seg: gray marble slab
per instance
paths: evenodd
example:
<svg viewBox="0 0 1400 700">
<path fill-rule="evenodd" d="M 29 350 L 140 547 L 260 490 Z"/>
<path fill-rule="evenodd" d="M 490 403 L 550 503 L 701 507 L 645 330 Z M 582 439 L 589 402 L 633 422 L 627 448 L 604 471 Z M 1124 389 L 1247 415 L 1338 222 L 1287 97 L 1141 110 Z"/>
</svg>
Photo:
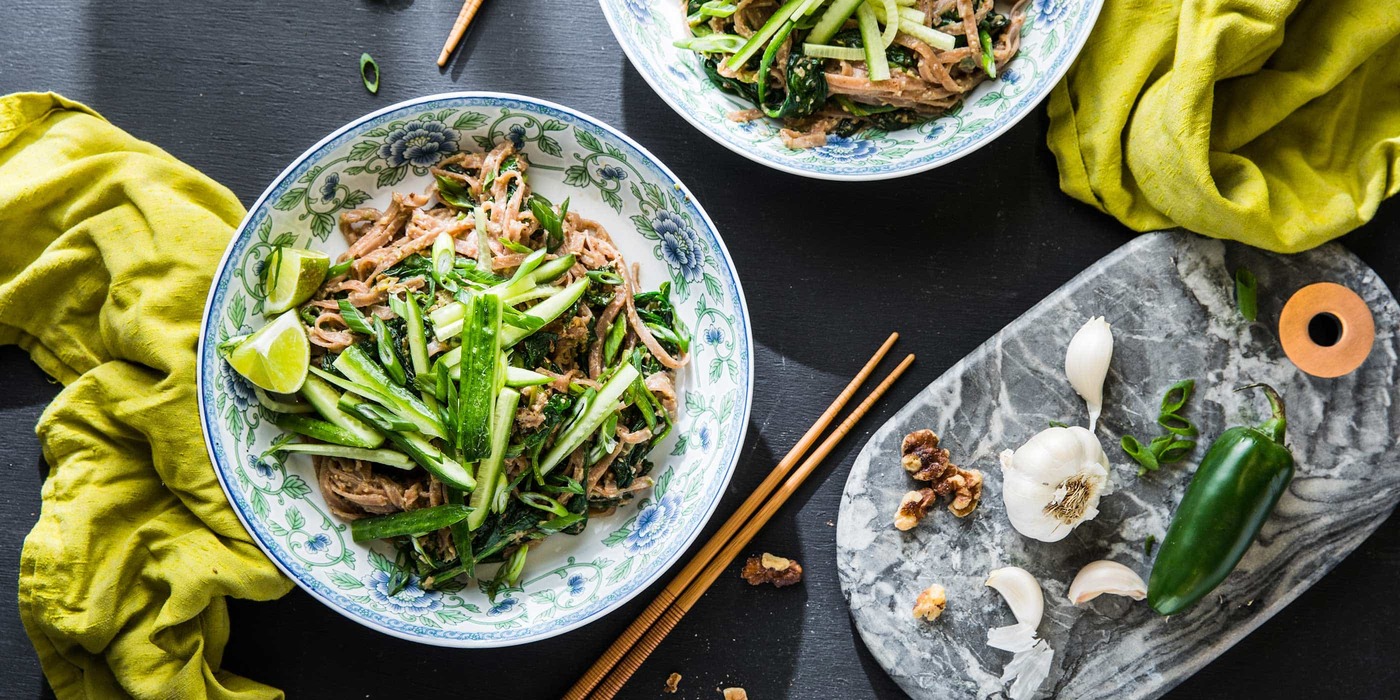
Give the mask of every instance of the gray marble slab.
<svg viewBox="0 0 1400 700">
<path fill-rule="evenodd" d="M 1353 255 L 1335 244 L 1290 257 L 1186 234 L 1165 232 L 1140 236 L 1067 283 L 945 373 L 871 437 L 854 464 L 843 495 L 837 533 L 839 574 L 856 626 L 876 659 L 911 697 L 932 699 L 1001 697 L 999 675 L 1012 655 L 986 646 L 986 629 L 1015 621 L 998 594 L 983 585 L 989 570 L 1010 565 L 1023 567 L 1040 579 L 1047 602 L 1039 632 L 1055 650 L 1054 666 L 1039 697 L 1088 698 L 1156 698 L 1215 658 L 1316 582 L 1374 531 L 1400 500 L 1399 412 L 1391 406 L 1399 372 L 1397 337 L 1400 309 L 1384 283 Z M 1165 620 L 1143 603 L 1106 595 L 1079 608 L 1066 600 L 1068 584 L 1081 566 L 1099 558 L 1120 561 L 1147 578 L 1152 562 L 1143 549 L 1149 535 L 1160 541 L 1204 448 L 1224 427 L 1257 422 L 1268 410 L 1260 394 L 1232 390 L 1248 382 L 1270 382 L 1286 396 L 1297 475 L 1256 542 L 1233 574 L 1206 601 Z M 1084 320 L 1100 314 L 1113 325 L 1115 347 L 1098 434 L 1112 464 L 1113 492 L 1101 499 L 1099 515 L 1056 544 L 1029 540 L 1012 529 L 1003 509 L 998 452 L 1018 446 L 1052 421 L 1087 424 L 1086 410 L 1062 373 L 1066 344 Z M 1337 379 L 1310 378 L 1288 362 L 1274 336 L 1278 314 L 1293 291 L 1315 281 L 1335 281 L 1356 290 L 1375 312 L 1377 338 L 1370 356 L 1358 371 Z M 896 531 L 890 523 L 902 494 L 916 486 L 899 465 L 900 440 L 919 427 L 935 430 L 960 466 L 981 469 L 987 478 L 982 505 L 972 516 L 958 520 L 941 505 L 910 533 Z M 1160 433 L 1155 423 L 1162 391 L 1183 377 L 1198 380 L 1187 414 L 1202 430 L 1202 444 L 1188 460 L 1140 478 L 1117 444 L 1124 433 L 1147 439 Z M 1242 264 L 1259 276 L 1259 323 L 1246 323 L 1235 311 L 1232 274 Z M 948 609 L 934 624 L 913 619 L 910 610 L 918 592 L 935 581 L 947 588 Z"/>
</svg>

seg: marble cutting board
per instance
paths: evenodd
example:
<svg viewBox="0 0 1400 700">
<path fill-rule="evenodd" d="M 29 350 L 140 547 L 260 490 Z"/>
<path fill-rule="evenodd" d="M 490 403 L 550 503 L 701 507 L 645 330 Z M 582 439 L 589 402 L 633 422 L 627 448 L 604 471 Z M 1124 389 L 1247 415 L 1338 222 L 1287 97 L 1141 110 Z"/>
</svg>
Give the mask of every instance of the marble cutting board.
<svg viewBox="0 0 1400 700">
<path fill-rule="evenodd" d="M 942 375 L 873 435 L 858 456 L 844 490 L 837 533 L 839 575 L 854 621 L 873 656 L 908 694 L 918 699 L 1002 698 L 1000 674 L 1012 655 L 986 646 L 986 630 L 1015 621 L 998 594 L 983 585 L 989 570 L 1012 564 L 1026 569 L 1041 581 L 1047 604 L 1039 632 L 1055 650 L 1054 666 L 1037 697 L 1081 698 L 1156 698 L 1235 644 L 1312 585 L 1362 542 L 1400 502 L 1400 412 L 1391 406 L 1400 372 L 1396 349 L 1400 309 L 1383 281 L 1352 254 L 1335 244 L 1290 257 L 1182 233 L 1164 232 L 1140 236 L 1067 283 Z M 1289 442 L 1297 460 L 1296 476 L 1258 539 L 1234 573 L 1205 601 L 1166 620 L 1142 602 L 1106 595 L 1079 609 L 1065 599 L 1069 582 L 1082 565 L 1101 558 L 1125 563 L 1146 579 L 1152 564 L 1143 547 L 1149 535 L 1160 541 L 1204 448 L 1226 427 L 1258 422 L 1268 409 L 1259 392 L 1233 393 L 1234 387 L 1260 380 L 1278 387 L 1289 404 Z M 1113 325 L 1115 347 L 1098 434 L 1112 463 L 1112 492 L 1101 500 L 1099 516 L 1056 544 L 1029 540 L 1012 529 L 1003 510 L 998 452 L 1018 446 L 1053 420 L 1086 425 L 1086 408 L 1063 377 L 1064 348 L 1082 322 L 1101 314 Z M 1356 290 L 1375 313 L 1376 343 L 1362 368 L 1339 379 L 1318 379 L 1302 373 L 1286 359 L 1274 336 L 1279 312 L 1294 290 L 1316 281 L 1335 281 Z M 916 486 L 899 465 L 900 440 L 919 427 L 936 431 L 956 464 L 982 470 L 987 479 L 981 507 L 961 520 L 941 505 L 910 533 L 893 529 L 892 519 L 902 494 Z M 1161 395 L 1175 380 L 1196 378 L 1196 392 L 1185 412 L 1202 430 L 1201 444 L 1189 459 L 1141 478 L 1117 444 L 1124 433 L 1147 439 L 1160 433 L 1155 423 Z M 1235 311 L 1232 274 L 1242 264 L 1259 277 L 1259 323 L 1246 323 Z M 948 609 L 934 624 L 912 619 L 911 606 L 919 591 L 935 581 L 947 589 Z"/>
</svg>

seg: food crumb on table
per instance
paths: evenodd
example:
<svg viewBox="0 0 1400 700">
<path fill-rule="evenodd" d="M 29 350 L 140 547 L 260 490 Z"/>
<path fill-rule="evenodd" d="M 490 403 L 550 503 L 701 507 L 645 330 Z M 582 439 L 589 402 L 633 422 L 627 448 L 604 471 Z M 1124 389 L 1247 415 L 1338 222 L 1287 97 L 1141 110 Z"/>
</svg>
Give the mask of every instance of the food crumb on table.
<svg viewBox="0 0 1400 700">
<path fill-rule="evenodd" d="M 759 556 L 752 556 L 746 562 L 741 572 L 741 576 L 752 586 L 756 586 L 766 583 L 770 583 L 777 587 L 783 587 L 796 584 L 801 581 L 803 570 L 800 564 L 794 560 L 776 556 L 766 552 Z"/>
<path fill-rule="evenodd" d="M 917 619 L 921 618 L 929 622 L 935 621 L 947 607 L 946 592 L 942 585 L 934 583 L 919 594 L 913 607 L 913 616 Z"/>
<path fill-rule="evenodd" d="M 724 700 L 749 700 L 746 691 L 740 687 L 731 687 L 721 690 Z"/>
<path fill-rule="evenodd" d="M 679 683 L 682 679 L 682 674 L 671 672 L 665 682 L 664 691 L 673 694 L 677 692 Z"/>
</svg>

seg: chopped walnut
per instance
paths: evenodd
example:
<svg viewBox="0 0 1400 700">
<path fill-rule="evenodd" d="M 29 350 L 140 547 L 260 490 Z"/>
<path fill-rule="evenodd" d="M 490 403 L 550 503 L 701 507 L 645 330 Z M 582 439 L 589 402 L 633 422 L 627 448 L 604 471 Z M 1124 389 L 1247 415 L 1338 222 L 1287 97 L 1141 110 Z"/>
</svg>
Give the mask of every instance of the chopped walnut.
<svg viewBox="0 0 1400 700">
<path fill-rule="evenodd" d="M 722 692 L 724 700 L 749 700 L 746 691 L 742 688 L 738 687 L 724 688 Z"/>
<path fill-rule="evenodd" d="M 925 488 L 920 490 L 907 492 L 902 499 L 894 520 L 895 527 L 902 531 L 907 531 L 915 527 L 925 516 L 929 507 L 937 500 L 937 494 L 931 489 Z"/>
<path fill-rule="evenodd" d="M 751 557 L 747 560 L 741 572 L 741 576 L 751 585 L 756 586 L 765 583 L 771 583 L 776 587 L 783 587 L 796 584 L 801 581 L 803 570 L 800 564 L 795 561 L 764 552 L 761 557 L 757 556 Z"/>
<path fill-rule="evenodd" d="M 667 678 L 665 682 L 664 692 L 673 694 L 677 692 L 679 683 L 682 679 L 681 674 L 673 672 Z"/>
<path fill-rule="evenodd" d="M 936 497 L 953 494 L 954 498 L 948 509 L 958 517 L 965 517 L 975 510 L 981 498 L 983 475 L 979 470 L 965 470 L 950 462 L 948 450 L 938 447 L 940 439 L 932 430 L 922 429 L 906 435 L 902 444 L 902 464 L 915 480 L 931 482 L 928 488 L 906 494 L 901 502 L 895 525 L 902 530 L 907 530 L 918 524 Z"/>
<path fill-rule="evenodd" d="M 916 619 L 921 618 L 930 622 L 936 620 L 945 610 L 947 602 L 945 589 L 940 584 L 933 584 L 918 595 L 913 608 L 913 615 Z"/>
<path fill-rule="evenodd" d="M 982 493 L 983 481 L 983 474 L 978 470 L 965 470 L 959 469 L 957 475 L 948 481 L 954 483 L 954 499 L 949 505 L 949 509 L 957 518 L 965 517 L 973 512 L 979 504 Z"/>
<path fill-rule="evenodd" d="M 939 447 L 940 438 L 931 430 L 923 429 L 909 434 L 904 438 L 901 449 L 903 466 L 914 479 L 922 481 L 936 481 L 952 475 L 958 469 L 949 460 L 949 451 Z"/>
</svg>

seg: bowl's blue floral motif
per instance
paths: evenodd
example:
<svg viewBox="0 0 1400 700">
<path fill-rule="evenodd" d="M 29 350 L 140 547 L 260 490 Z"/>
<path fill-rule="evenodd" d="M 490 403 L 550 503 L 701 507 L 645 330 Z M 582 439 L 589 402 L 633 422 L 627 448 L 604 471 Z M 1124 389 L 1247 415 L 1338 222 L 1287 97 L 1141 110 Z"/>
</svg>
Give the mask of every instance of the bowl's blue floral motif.
<svg viewBox="0 0 1400 700">
<path fill-rule="evenodd" d="M 512 124 L 507 131 L 507 137 L 514 144 L 517 149 L 523 149 L 527 132 L 525 126 L 520 124 Z"/>
<path fill-rule="evenodd" d="M 223 380 L 229 388 L 227 396 L 232 405 L 241 411 L 247 410 L 257 401 L 251 385 L 225 362 L 220 360 L 220 370 Z"/>
<path fill-rule="evenodd" d="M 638 515 L 631 533 L 624 539 L 624 549 L 630 554 L 636 555 L 647 552 L 668 534 L 674 526 L 679 517 L 681 503 L 681 498 L 673 493 L 668 493 L 658 501 L 642 509 Z"/>
<path fill-rule="evenodd" d="M 1066 13 L 1069 9 L 1071 4 L 1071 0 L 1035 0 L 1035 9 L 1038 22 L 1048 25 L 1058 22 Z"/>
<path fill-rule="evenodd" d="M 415 576 L 410 576 L 409 583 L 396 593 L 390 594 L 391 577 L 384 571 L 374 570 L 366 581 L 366 588 L 372 600 L 391 612 L 402 614 L 419 614 L 436 610 L 442 606 L 441 600 L 434 596 L 430 596 L 421 588 L 419 579 Z"/>
<path fill-rule="evenodd" d="M 635 18 L 640 21 L 644 21 L 650 17 L 650 9 L 649 5 L 652 0 L 624 0 L 626 6 Z"/>
<path fill-rule="evenodd" d="M 566 581 L 567 588 L 570 594 L 576 596 L 581 594 L 585 591 L 586 580 L 582 574 L 572 574 Z"/>
<path fill-rule="evenodd" d="M 506 614 L 513 610 L 519 602 L 516 598 L 508 596 L 500 599 L 488 609 L 486 614 L 489 616 L 501 616 Z"/>
<path fill-rule="evenodd" d="M 748 420 L 752 367 L 748 318 L 732 267 L 711 222 L 676 179 L 633 142 L 588 118 L 563 108 L 511 96 L 466 94 L 424 98 L 388 108 L 351 124 L 305 154 L 251 208 L 214 280 L 201 338 L 199 380 L 201 419 L 217 477 L 253 540 L 300 586 L 334 609 L 373 628 L 413 640 L 452 646 L 501 646 L 543 638 L 582 625 L 623 604 L 669 567 L 698 533 L 728 484 Z M 260 457 L 280 434 L 248 385 L 217 356 L 218 344 L 261 324 L 266 297 L 262 269 L 277 246 L 311 247 L 337 255 L 346 245 L 334 232 L 340 212 L 362 206 L 384 206 L 391 191 L 423 191 L 433 179 L 428 168 L 468 145 L 484 148 L 507 139 L 519 142 L 531 161 L 534 189 L 558 202 L 570 197 L 572 210 L 603 223 L 627 258 L 641 266 L 641 284 L 652 289 L 669 279 L 677 311 L 694 334 L 691 360 L 677 386 L 682 409 L 672 436 L 652 454 L 657 485 L 611 515 L 593 518 L 582 536 L 560 540 L 565 550 L 531 555 L 521 581 L 492 602 L 479 588 L 460 581 L 430 591 L 416 578 L 390 596 L 394 551 L 387 543 L 354 543 L 347 523 L 332 515 L 319 493 L 309 457 Z M 486 564 L 477 574 L 490 577 L 494 566 Z"/>
<path fill-rule="evenodd" d="M 704 251 L 695 232 L 686 221 L 677 214 L 666 210 L 661 210 L 656 213 L 653 223 L 653 230 L 658 234 L 663 258 L 672 268 L 688 281 L 695 281 L 701 277 L 704 260 Z"/>
<path fill-rule="evenodd" d="M 826 156 L 834 160 L 844 162 L 859 161 L 874 155 L 879 151 L 878 147 L 872 140 L 860 138 L 854 138 L 835 135 L 829 135 L 826 145 L 818 149 Z"/>
<path fill-rule="evenodd" d="M 328 202 L 334 200 L 336 196 L 340 182 L 340 178 L 339 174 L 333 172 L 326 177 L 322 184 L 321 191 L 321 199 Z"/>
<path fill-rule="evenodd" d="M 444 157 L 458 152 L 459 133 L 439 121 L 430 119 L 422 119 L 413 121 L 402 127 L 391 131 L 379 149 L 379 155 L 393 167 L 407 164 L 425 168 L 435 164 Z"/>
<path fill-rule="evenodd" d="M 678 0 L 599 0 L 614 35 L 633 65 L 661 98 L 702 132 L 736 153 L 776 169 L 810 177 L 858 180 L 898 177 L 934 168 L 968 154 L 991 141 L 1034 109 L 1067 71 L 1093 27 L 1104 0 L 1034 0 L 1022 29 L 1020 51 L 1006 69 L 1002 80 L 987 81 L 969 93 L 966 101 L 936 121 L 940 126 L 931 131 L 927 125 L 880 133 L 873 129 L 853 139 L 835 137 L 824 147 L 792 151 L 783 145 L 777 122 L 763 118 L 738 123 L 728 118 L 734 111 L 753 107 L 738 97 L 721 91 L 708 80 L 696 55 L 672 44 L 685 34 L 684 4 Z"/>
</svg>

